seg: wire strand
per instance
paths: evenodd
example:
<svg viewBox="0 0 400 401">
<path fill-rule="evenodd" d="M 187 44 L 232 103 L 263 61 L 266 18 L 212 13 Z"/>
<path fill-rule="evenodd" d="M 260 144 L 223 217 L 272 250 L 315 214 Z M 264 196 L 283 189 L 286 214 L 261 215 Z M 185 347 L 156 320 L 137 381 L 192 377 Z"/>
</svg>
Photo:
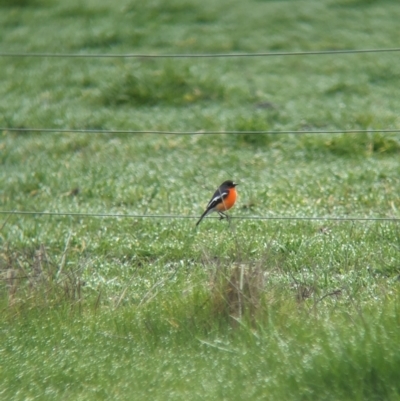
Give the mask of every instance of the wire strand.
<svg viewBox="0 0 400 401">
<path fill-rule="evenodd" d="M 141 214 L 104 213 L 93 213 L 71 212 L 38 211 L 10 211 L 0 210 L 0 215 L 26 215 L 49 216 L 92 218 L 100 217 L 101 218 L 119 218 L 162 219 L 198 219 L 199 216 L 160 214 L 161 215 Z M 363 221 L 386 222 L 400 222 L 400 218 L 394 217 L 358 217 L 322 216 L 229 216 L 233 219 L 246 220 L 285 220 L 320 221 Z M 220 217 L 214 217 L 218 219 Z"/>
<path fill-rule="evenodd" d="M 17 132 L 23 132 L 27 133 L 31 132 L 40 133 L 78 133 L 101 134 L 144 134 L 167 135 L 213 135 L 230 134 L 234 135 L 245 134 L 270 134 L 274 135 L 283 134 L 293 134 L 297 135 L 308 134 L 334 134 L 357 133 L 399 133 L 400 129 L 358 129 L 336 130 L 287 130 L 243 131 L 232 130 L 220 131 L 216 130 L 206 131 L 201 130 L 195 131 L 184 131 L 140 130 L 131 130 L 83 129 L 53 128 L 16 128 L 0 127 L 0 131 Z"/>
<path fill-rule="evenodd" d="M 22 52 L 0 52 L 0 57 L 31 58 L 115 58 L 224 58 L 247 57 L 265 57 L 288 56 L 299 56 L 322 55 L 349 54 L 374 53 L 380 53 L 399 52 L 400 48 L 386 48 L 382 49 L 353 49 L 331 50 L 301 51 L 267 52 L 243 53 L 205 53 L 193 54 L 189 53 L 185 54 L 144 54 L 136 53 L 114 54 L 102 54 L 96 53 L 92 54 L 84 53 L 54 53 L 40 52 L 36 53 Z"/>
</svg>

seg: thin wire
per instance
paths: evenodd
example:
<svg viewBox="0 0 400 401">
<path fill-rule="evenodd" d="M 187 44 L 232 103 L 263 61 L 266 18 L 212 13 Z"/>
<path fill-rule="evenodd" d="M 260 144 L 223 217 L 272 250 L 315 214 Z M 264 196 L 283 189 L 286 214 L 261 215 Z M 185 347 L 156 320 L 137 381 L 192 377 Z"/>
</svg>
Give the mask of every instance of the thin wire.
<svg viewBox="0 0 400 401">
<path fill-rule="evenodd" d="M 141 54 L 137 53 L 115 54 L 98 54 L 76 53 L 32 53 L 22 52 L 18 53 L 6 52 L 0 52 L 0 57 L 16 57 L 21 58 L 26 57 L 41 58 L 45 57 L 54 58 L 223 58 L 246 57 L 263 57 L 286 56 L 298 56 L 321 55 L 344 54 L 376 53 L 391 52 L 399 52 L 400 48 L 385 48 L 383 49 L 354 49 L 311 51 L 264 52 L 252 53 L 222 53 L 184 54 Z"/>
<path fill-rule="evenodd" d="M 198 216 L 178 215 L 162 214 L 158 215 L 144 214 L 139 214 L 103 213 L 91 213 L 69 212 L 26 211 L 8 211 L 0 210 L 0 215 L 35 215 L 42 216 L 85 217 L 94 218 L 92 217 L 111 218 L 135 218 L 176 219 L 198 219 Z M 400 222 L 400 218 L 390 217 L 345 217 L 323 216 L 314 217 L 300 216 L 231 216 L 232 219 L 251 220 L 287 220 L 326 221 L 362 221 L 393 222 Z"/>
<path fill-rule="evenodd" d="M 61 128 L 63 129 L 51 128 L 14 128 L 0 127 L 0 131 L 21 132 L 62 133 L 80 133 L 103 134 L 145 134 L 168 135 L 200 135 L 231 134 L 235 135 L 242 134 L 295 134 L 300 135 L 309 133 L 314 134 L 324 134 L 359 133 L 399 133 L 400 129 L 361 129 L 339 130 L 277 130 L 255 131 L 232 131 L 228 130 L 224 131 L 205 131 L 201 130 L 197 131 L 173 131 L 151 130 L 106 130 L 102 129 L 98 130 L 94 129 L 69 129 Z"/>
</svg>

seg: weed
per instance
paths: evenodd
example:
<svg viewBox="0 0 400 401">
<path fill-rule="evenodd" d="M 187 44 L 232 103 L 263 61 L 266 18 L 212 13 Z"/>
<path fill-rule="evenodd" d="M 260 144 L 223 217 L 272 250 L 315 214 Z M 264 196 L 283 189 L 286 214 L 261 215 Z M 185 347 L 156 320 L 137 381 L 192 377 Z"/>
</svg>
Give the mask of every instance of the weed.
<svg viewBox="0 0 400 401">
<path fill-rule="evenodd" d="M 114 105 L 127 104 L 139 106 L 152 106 L 160 104 L 168 104 L 176 106 L 186 105 L 202 101 L 211 101 L 222 100 L 225 96 L 225 90 L 219 82 L 209 76 L 204 78 L 196 75 L 188 66 L 173 65 L 172 63 L 165 63 L 163 67 L 159 68 L 155 68 L 148 64 L 147 66 L 136 64 L 133 69 L 117 75 L 121 76 L 115 82 L 108 85 L 103 91 L 102 98 L 105 105 Z"/>
<path fill-rule="evenodd" d="M 237 131 L 243 131 L 243 134 L 239 134 L 235 136 L 238 145 L 242 144 L 246 144 L 254 146 L 264 146 L 268 145 L 271 141 L 271 135 L 261 133 L 264 131 L 268 131 L 272 129 L 273 125 L 270 124 L 267 117 L 260 113 L 256 113 L 248 117 L 246 116 L 238 116 L 232 125 L 232 130 Z M 253 131 L 257 132 L 259 133 L 250 133 Z"/>
<path fill-rule="evenodd" d="M 361 136 L 349 135 L 340 135 L 327 141 L 326 144 L 327 149 L 335 154 L 353 157 L 358 155 L 363 156 L 367 156 L 376 153 L 380 154 L 382 153 L 395 154 L 400 152 L 400 142 L 396 136 L 392 136 L 375 133 L 374 134 Z"/>
</svg>

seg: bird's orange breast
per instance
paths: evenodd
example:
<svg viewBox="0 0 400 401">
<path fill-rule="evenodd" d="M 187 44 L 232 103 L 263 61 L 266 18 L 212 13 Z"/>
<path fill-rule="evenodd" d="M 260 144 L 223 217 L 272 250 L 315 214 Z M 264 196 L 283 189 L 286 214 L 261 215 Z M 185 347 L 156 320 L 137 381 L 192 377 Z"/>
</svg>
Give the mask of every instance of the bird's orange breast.
<svg viewBox="0 0 400 401">
<path fill-rule="evenodd" d="M 235 189 L 236 188 L 233 188 L 229 190 L 229 194 L 217 205 L 216 204 L 216 209 L 219 211 L 224 211 L 228 210 L 235 204 L 237 197 L 237 193 Z"/>
</svg>

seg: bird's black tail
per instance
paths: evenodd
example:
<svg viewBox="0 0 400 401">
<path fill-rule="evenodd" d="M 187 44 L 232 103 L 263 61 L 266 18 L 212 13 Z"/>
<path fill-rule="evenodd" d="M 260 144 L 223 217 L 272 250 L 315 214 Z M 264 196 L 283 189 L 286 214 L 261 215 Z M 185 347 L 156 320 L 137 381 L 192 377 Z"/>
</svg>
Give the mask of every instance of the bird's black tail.
<svg viewBox="0 0 400 401">
<path fill-rule="evenodd" d="M 196 226 L 197 227 L 205 216 L 212 211 L 209 209 L 207 209 L 201 216 L 199 220 L 197 221 Z"/>
</svg>

